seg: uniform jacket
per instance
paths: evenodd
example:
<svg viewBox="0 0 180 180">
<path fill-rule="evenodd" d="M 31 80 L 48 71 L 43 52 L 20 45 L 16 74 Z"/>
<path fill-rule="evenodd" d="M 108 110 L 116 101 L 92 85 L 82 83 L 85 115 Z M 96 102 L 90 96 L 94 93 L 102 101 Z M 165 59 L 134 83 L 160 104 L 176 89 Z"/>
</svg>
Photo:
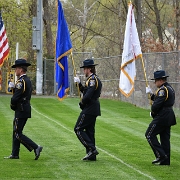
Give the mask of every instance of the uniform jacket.
<svg viewBox="0 0 180 180">
<path fill-rule="evenodd" d="M 88 114 L 92 115 L 99 116 L 101 115 L 100 106 L 99 98 L 101 93 L 102 84 L 100 80 L 97 76 L 98 75 L 93 74 L 88 77 L 85 83 L 85 86 L 83 86 L 80 82 L 79 86 L 80 90 L 83 94 L 82 103 L 83 104 L 82 111 L 81 113 Z"/>
<path fill-rule="evenodd" d="M 30 80 L 26 75 L 22 75 L 17 81 L 13 90 L 13 95 L 11 99 L 11 109 L 15 111 L 15 117 L 18 118 L 31 118 L 31 107 L 30 102 L 32 90 L 32 85 Z"/>
<path fill-rule="evenodd" d="M 166 82 L 156 91 L 156 94 L 152 95 L 151 98 L 154 101 L 151 107 L 151 113 L 154 119 L 153 120 L 154 123 L 163 125 L 168 126 L 174 125 L 176 124 L 176 120 L 174 112 L 172 108 L 174 104 L 175 100 L 175 93 L 173 88 Z"/>
</svg>

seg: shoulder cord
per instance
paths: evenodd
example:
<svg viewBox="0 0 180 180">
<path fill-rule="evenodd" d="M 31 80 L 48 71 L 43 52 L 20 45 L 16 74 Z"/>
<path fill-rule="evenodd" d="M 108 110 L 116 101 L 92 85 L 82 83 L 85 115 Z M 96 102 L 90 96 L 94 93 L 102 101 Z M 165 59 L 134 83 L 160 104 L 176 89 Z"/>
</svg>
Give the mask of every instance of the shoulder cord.
<svg viewBox="0 0 180 180">
<path fill-rule="evenodd" d="M 164 89 L 165 87 L 166 93 L 166 97 L 165 102 L 168 98 L 168 90 L 166 86 L 163 86 Z M 158 92 L 163 89 L 160 88 L 158 90 L 157 88 L 156 95 L 157 97 Z"/>
<path fill-rule="evenodd" d="M 96 83 L 96 86 L 95 91 L 98 87 L 98 81 L 96 76 L 94 75 Z M 88 86 L 89 82 L 92 78 L 92 76 L 88 78 L 85 85 Z"/>
</svg>

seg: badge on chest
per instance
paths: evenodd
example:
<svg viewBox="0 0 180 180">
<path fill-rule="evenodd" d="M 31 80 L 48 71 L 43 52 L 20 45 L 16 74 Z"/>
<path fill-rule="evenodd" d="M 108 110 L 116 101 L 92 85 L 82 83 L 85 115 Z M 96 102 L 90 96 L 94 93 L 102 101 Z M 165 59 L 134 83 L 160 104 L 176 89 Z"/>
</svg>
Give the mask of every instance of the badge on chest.
<svg viewBox="0 0 180 180">
<path fill-rule="evenodd" d="M 23 82 L 17 82 L 16 87 L 17 89 L 21 89 L 23 84 L 21 83 Z"/>
<path fill-rule="evenodd" d="M 90 80 L 90 83 L 89 81 L 90 86 L 95 86 L 95 80 Z"/>
<path fill-rule="evenodd" d="M 163 90 L 161 90 L 158 92 L 158 96 L 164 96 L 165 95 L 165 91 Z"/>
</svg>

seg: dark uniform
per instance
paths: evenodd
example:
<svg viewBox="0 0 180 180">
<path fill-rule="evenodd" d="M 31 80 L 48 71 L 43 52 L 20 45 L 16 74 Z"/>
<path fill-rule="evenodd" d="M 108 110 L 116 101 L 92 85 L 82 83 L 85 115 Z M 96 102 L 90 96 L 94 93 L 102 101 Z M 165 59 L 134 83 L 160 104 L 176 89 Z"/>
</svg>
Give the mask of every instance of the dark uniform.
<svg viewBox="0 0 180 180">
<path fill-rule="evenodd" d="M 30 152 L 34 149 L 35 155 L 35 159 L 36 161 L 39 157 L 42 150 L 42 147 L 38 145 L 29 138 L 22 133 L 23 129 L 26 123 L 28 118 L 31 118 L 31 107 L 30 103 L 32 90 L 32 85 L 30 80 L 27 76 L 26 74 L 22 74 L 17 81 L 12 91 L 13 91 L 13 95 L 11 99 L 11 103 L 10 106 L 13 111 L 15 111 L 15 115 L 13 123 L 13 135 L 12 148 L 12 152 L 10 156 L 4 158 L 15 159 L 19 159 L 20 143 L 22 143 Z M 25 66 L 26 65 L 25 60 L 21 59 L 17 60 L 16 61 L 16 65 L 12 66 L 13 67 L 20 67 L 21 64 Z"/>
<path fill-rule="evenodd" d="M 96 150 L 95 143 L 95 129 L 96 117 L 101 115 L 100 108 L 100 104 L 99 99 L 101 92 L 102 84 L 98 77 L 94 74 L 91 74 L 87 79 L 84 87 L 80 82 L 79 86 L 80 90 L 83 94 L 82 102 L 79 103 L 80 107 L 82 110 L 75 125 L 74 130 L 77 136 L 81 143 L 85 146 L 86 150 L 87 153 Z M 96 160 L 96 156 L 93 157 L 88 159 L 89 160 Z M 84 159 L 82 160 L 88 160 L 86 159 Z"/>
<path fill-rule="evenodd" d="M 22 134 L 23 129 L 26 123 L 28 118 L 31 118 L 31 109 L 30 102 L 32 90 L 31 80 L 30 82 L 29 78 L 25 75 L 24 75 L 20 77 L 16 83 L 14 90 L 14 93 L 11 99 L 11 110 L 12 108 L 15 112 L 15 117 L 13 123 L 13 138 L 12 155 L 17 156 L 19 156 L 20 147 L 20 143 L 21 143 L 30 151 L 31 151 L 38 148 L 38 147 L 39 146 L 26 136 Z"/>
<path fill-rule="evenodd" d="M 160 163 L 160 165 L 170 165 L 170 132 L 171 126 L 176 124 L 176 120 L 174 112 L 172 106 L 174 105 L 175 99 L 175 93 L 173 88 L 166 82 L 156 91 L 156 94 L 151 96 L 151 100 L 155 101 L 152 105 L 151 110 L 151 115 L 153 118 L 152 122 L 150 123 L 148 128 L 145 134 L 146 138 L 152 149 L 157 159 L 151 163 L 161 162 Z M 157 138 L 157 137 L 158 133 L 160 136 L 160 143 Z"/>
</svg>

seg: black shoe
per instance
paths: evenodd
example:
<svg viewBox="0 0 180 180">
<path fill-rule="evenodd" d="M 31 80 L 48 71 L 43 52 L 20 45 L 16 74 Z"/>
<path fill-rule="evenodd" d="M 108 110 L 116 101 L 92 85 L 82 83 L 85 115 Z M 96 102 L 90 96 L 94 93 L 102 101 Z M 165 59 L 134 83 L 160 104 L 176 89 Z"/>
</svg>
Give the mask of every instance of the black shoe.
<svg viewBox="0 0 180 180">
<path fill-rule="evenodd" d="M 39 160 L 38 159 L 40 155 L 41 150 L 42 152 L 43 147 L 42 146 L 38 146 L 38 148 L 36 149 L 34 149 L 35 156 L 35 160 Z"/>
<path fill-rule="evenodd" d="M 4 157 L 4 159 L 19 159 L 19 156 L 15 156 L 11 155 L 7 157 Z"/>
<path fill-rule="evenodd" d="M 96 161 L 96 158 L 93 157 L 91 158 L 86 159 L 89 161 Z M 96 157 L 96 156 L 95 155 L 95 157 Z"/>
<path fill-rule="evenodd" d="M 158 158 L 153 161 L 152 160 L 152 164 L 159 164 L 159 165 L 165 161 L 167 159 L 168 159 L 167 155 L 164 156 L 159 158 Z"/>
<path fill-rule="evenodd" d="M 95 156 L 99 154 L 99 153 L 96 149 L 93 151 L 89 151 L 87 155 L 82 159 L 84 160 L 90 160 Z M 96 160 L 96 159 L 95 158 L 95 160 Z"/>
</svg>

